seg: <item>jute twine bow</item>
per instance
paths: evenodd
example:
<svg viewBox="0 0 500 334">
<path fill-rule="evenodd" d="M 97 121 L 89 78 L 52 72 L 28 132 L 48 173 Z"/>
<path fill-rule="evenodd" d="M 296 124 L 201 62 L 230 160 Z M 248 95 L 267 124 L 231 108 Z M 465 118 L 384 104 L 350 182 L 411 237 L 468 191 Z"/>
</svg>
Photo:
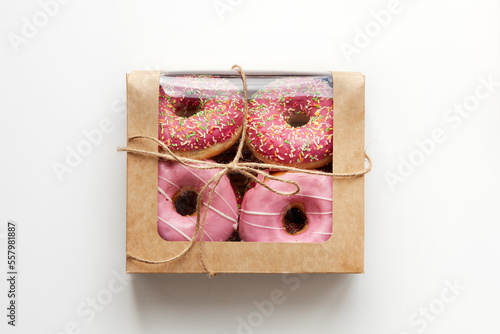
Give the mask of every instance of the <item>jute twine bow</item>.
<svg viewBox="0 0 500 334">
<path fill-rule="evenodd" d="M 161 264 L 171 262 L 181 258 L 191 250 L 199 235 L 201 241 L 203 241 L 203 233 L 208 209 L 201 215 L 201 209 L 204 205 L 203 200 L 204 194 L 213 183 L 207 202 L 205 203 L 208 208 L 210 204 L 215 190 L 223 176 L 231 172 L 236 172 L 240 173 L 274 193 L 285 196 L 290 196 L 296 194 L 300 191 L 300 186 L 294 181 L 271 175 L 261 169 L 270 169 L 289 172 L 299 172 L 314 175 L 319 175 L 330 176 L 336 178 L 353 178 L 360 177 L 368 173 L 372 168 L 372 164 L 371 160 L 365 152 L 364 157 L 368 162 L 368 166 L 363 171 L 351 173 L 334 173 L 303 169 L 292 167 L 262 163 L 240 162 L 246 137 L 248 106 L 247 86 L 245 73 L 239 65 L 234 65 L 232 69 L 238 71 L 243 83 L 244 107 L 244 113 L 241 137 L 237 151 L 232 161 L 226 164 L 208 161 L 197 160 L 176 155 L 170 148 L 161 141 L 154 137 L 148 136 L 132 136 L 127 139 L 130 141 L 140 139 L 146 139 L 157 143 L 165 152 L 155 152 L 125 147 L 118 148 L 117 150 L 149 157 L 171 161 L 175 161 L 187 167 L 201 170 L 214 169 L 220 169 L 203 187 L 198 194 L 196 206 L 196 214 L 197 216 L 194 234 L 186 247 L 178 254 L 170 258 L 158 260 L 153 260 L 145 259 L 130 253 L 127 254 L 128 257 L 141 262 L 151 264 Z M 285 183 L 295 185 L 295 190 L 288 192 L 280 191 L 272 188 L 258 178 L 255 174 L 263 175 L 266 179 L 270 179 Z M 212 272 L 207 266 L 204 259 L 203 252 L 204 241 L 200 245 L 200 258 L 202 266 L 209 276 L 213 276 L 217 273 Z"/>
</svg>

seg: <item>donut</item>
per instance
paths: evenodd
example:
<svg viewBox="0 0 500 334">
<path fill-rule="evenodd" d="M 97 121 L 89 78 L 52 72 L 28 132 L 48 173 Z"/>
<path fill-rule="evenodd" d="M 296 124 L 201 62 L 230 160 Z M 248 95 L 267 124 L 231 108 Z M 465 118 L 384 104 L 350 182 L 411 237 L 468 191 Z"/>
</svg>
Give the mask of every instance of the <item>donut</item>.
<svg viewBox="0 0 500 334">
<path fill-rule="evenodd" d="M 160 80 L 159 95 L 159 115 L 158 138 L 178 155 L 195 159 L 204 159 L 212 157 L 224 151 L 237 141 L 242 131 L 243 113 L 244 104 L 242 96 L 237 87 L 224 78 L 202 75 L 174 76 L 162 76 Z"/>
<path fill-rule="evenodd" d="M 301 191 L 295 195 L 285 196 L 273 193 L 258 183 L 244 195 L 240 213 L 239 232 L 242 241 L 251 242 L 284 242 L 319 243 L 328 240 L 332 233 L 332 178 L 328 176 L 316 175 L 301 173 L 283 173 L 280 177 L 298 182 Z M 273 189 L 281 191 L 292 191 L 295 186 L 274 180 L 268 179 L 264 182 Z"/>
<path fill-rule="evenodd" d="M 158 166 L 158 210 L 157 229 L 160 236 L 164 239 L 170 241 L 188 241 L 193 237 L 196 223 L 196 203 L 198 194 L 202 188 L 219 170 L 201 170 L 188 167 L 176 162 L 166 161 L 159 161 Z M 238 208 L 235 196 L 228 178 L 224 175 L 214 192 L 208 210 L 205 222 L 203 241 L 226 241 L 237 228 L 238 220 Z M 208 187 L 203 196 L 204 205 L 201 211 L 202 217 L 207 207 L 209 193 L 213 188 L 213 184 Z M 200 241 L 200 236 L 196 239 Z"/>
<path fill-rule="evenodd" d="M 250 149 L 257 158 L 267 163 L 303 168 L 318 168 L 332 161 L 333 115 L 333 90 L 330 83 L 320 78 L 287 77 L 275 80 L 255 93 L 249 101 L 247 143 Z"/>
</svg>

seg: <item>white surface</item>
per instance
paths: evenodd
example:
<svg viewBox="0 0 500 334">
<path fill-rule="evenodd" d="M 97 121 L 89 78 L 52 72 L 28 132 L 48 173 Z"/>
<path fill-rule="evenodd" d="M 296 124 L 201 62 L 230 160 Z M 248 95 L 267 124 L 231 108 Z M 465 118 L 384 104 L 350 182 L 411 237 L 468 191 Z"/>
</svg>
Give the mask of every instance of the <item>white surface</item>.
<svg viewBox="0 0 500 334">
<path fill-rule="evenodd" d="M 443 118 L 453 105 L 471 101 L 482 76 L 500 82 L 500 2 L 492 0 L 462 1 L 401 0 L 400 10 L 349 62 L 339 46 L 353 43 L 357 29 L 374 28 L 372 12 L 387 8 L 390 1 L 267 1 L 214 0 L 170 3 L 163 1 L 69 1 L 16 52 L 9 41 L 9 33 L 21 34 L 23 22 L 43 9 L 37 0 L 3 1 L 0 7 L 2 95 L 0 102 L 0 233 L 5 233 L 8 218 L 19 222 L 19 303 L 18 326 L 14 330 L 6 325 L 5 311 L 1 311 L 1 333 L 70 333 L 73 321 L 81 333 L 163 333 L 167 332 L 260 333 L 303 333 L 307 331 L 327 333 L 491 333 L 498 329 L 500 229 L 499 198 L 500 86 L 455 128 Z M 126 155 L 115 150 L 126 143 L 126 123 L 124 117 L 125 73 L 137 69 L 229 69 L 235 62 L 248 69 L 305 70 L 354 70 L 366 73 L 366 145 L 376 167 L 366 178 L 366 273 L 362 275 L 313 275 L 306 278 L 284 278 L 279 275 L 225 275 L 209 280 L 203 275 L 137 275 L 124 288 L 112 278 L 124 268 Z M 65 163 L 67 147 L 74 149 L 86 139 L 81 131 L 95 129 L 106 118 L 114 127 L 81 163 L 59 181 L 52 167 L 54 162 Z M 415 171 L 392 189 L 386 179 L 387 172 L 397 172 L 400 158 L 418 157 L 416 141 L 430 138 L 435 128 L 441 128 L 446 137 Z M 274 289 L 282 290 L 285 300 L 263 316 L 254 303 L 266 303 Z M 447 279 L 467 287 L 455 295 L 447 290 Z M 97 297 L 107 303 L 92 317 L 90 303 Z M 213 4 L 232 3 L 232 10 L 218 15 Z M 3 278 L 0 285 L 1 305 L 5 305 L 7 285 Z M 2 234 L 0 260 L 5 268 L 5 238 Z M 430 321 L 418 314 L 431 306 Z M 255 327 L 241 329 L 241 319 Z"/>
</svg>

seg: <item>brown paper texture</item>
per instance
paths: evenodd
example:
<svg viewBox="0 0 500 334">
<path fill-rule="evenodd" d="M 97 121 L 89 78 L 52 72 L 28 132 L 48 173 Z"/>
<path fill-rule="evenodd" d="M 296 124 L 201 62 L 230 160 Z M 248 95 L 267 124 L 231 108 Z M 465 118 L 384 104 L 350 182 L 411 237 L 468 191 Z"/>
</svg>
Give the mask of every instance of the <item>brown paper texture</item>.
<svg viewBox="0 0 500 334">
<path fill-rule="evenodd" d="M 333 178 L 333 230 L 331 238 L 323 243 L 205 242 L 203 254 L 205 263 L 211 272 L 220 273 L 362 273 L 364 269 L 364 178 Z M 175 256 L 185 248 L 188 242 L 174 241 L 166 241 L 160 237 L 157 231 L 157 195 L 158 163 L 156 159 L 132 154 L 127 154 L 127 211 L 126 248 L 127 252 L 152 261 L 162 260 Z M 333 72 L 334 113 L 333 168 L 335 173 L 357 172 L 364 170 L 364 77 L 361 73 Z M 160 71 L 135 71 L 127 76 L 127 133 L 129 137 L 134 135 L 157 136 L 158 112 L 158 90 Z M 172 262 L 161 264 L 148 264 L 127 257 L 126 267 L 127 273 L 205 273 L 200 260 L 200 241 L 185 256 Z M 157 150 L 157 145 L 148 141 L 139 141 L 128 142 L 129 147 L 151 150 Z"/>
</svg>

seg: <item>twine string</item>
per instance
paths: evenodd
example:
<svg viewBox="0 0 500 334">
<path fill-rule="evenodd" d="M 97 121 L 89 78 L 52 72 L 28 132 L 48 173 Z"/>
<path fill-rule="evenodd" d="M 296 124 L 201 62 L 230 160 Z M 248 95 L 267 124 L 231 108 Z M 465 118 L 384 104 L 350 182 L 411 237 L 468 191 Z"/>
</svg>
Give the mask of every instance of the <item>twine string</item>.
<svg viewBox="0 0 500 334">
<path fill-rule="evenodd" d="M 336 178 L 354 178 L 363 176 L 372 170 L 372 162 L 365 151 L 364 156 L 369 165 L 361 171 L 350 173 L 343 173 L 325 172 L 314 170 L 310 170 L 287 166 L 262 163 L 240 162 L 246 137 L 248 106 L 248 93 L 245 73 L 239 65 L 235 65 L 231 68 L 237 71 L 241 77 L 243 84 L 243 92 L 244 102 L 242 132 L 239 144 L 233 160 L 227 164 L 201 160 L 197 160 L 176 155 L 166 144 L 154 137 L 139 135 L 128 137 L 129 141 L 144 139 L 155 142 L 161 147 L 162 152 L 158 152 L 128 147 L 118 147 L 119 151 L 170 161 L 175 161 L 187 167 L 200 170 L 216 169 L 220 169 L 201 189 L 197 198 L 196 209 L 197 218 L 193 235 L 189 242 L 183 250 L 174 256 L 166 259 L 156 260 L 145 259 L 134 254 L 128 253 L 127 256 L 137 261 L 150 264 L 162 264 L 174 261 L 182 257 L 190 251 L 198 238 L 203 241 L 203 234 L 209 206 L 216 188 L 223 177 L 230 172 L 238 172 L 270 191 L 277 194 L 285 196 L 290 196 L 296 194 L 300 191 L 300 186 L 294 181 L 268 174 L 262 169 L 270 169 L 288 172 L 299 172 L 314 175 L 319 175 L 330 176 Z M 293 185 L 295 189 L 291 191 L 281 191 L 273 188 L 266 184 L 265 179 L 269 179 L 288 184 Z M 205 261 L 203 254 L 204 241 L 200 245 L 200 258 L 202 266 L 209 276 L 213 276 L 216 274 L 209 269 Z M 204 194 L 212 184 L 206 204 L 203 200 Z M 202 208 L 205 204 L 207 206 L 202 216 Z M 259 179 L 259 175 L 264 176 L 263 180 Z"/>
</svg>

